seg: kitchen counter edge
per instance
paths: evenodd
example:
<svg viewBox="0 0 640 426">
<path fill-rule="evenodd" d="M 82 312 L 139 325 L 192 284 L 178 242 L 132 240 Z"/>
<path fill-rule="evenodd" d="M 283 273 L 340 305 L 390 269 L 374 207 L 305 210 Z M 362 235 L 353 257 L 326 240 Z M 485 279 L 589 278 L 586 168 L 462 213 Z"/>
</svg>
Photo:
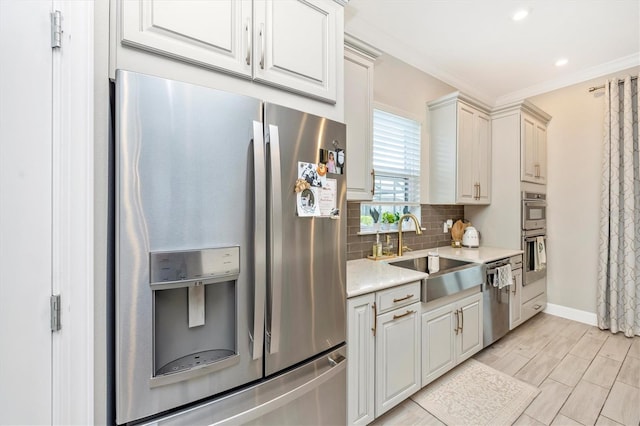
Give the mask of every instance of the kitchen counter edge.
<svg viewBox="0 0 640 426">
<path fill-rule="evenodd" d="M 401 260 L 427 256 L 430 253 L 438 253 L 440 257 L 479 263 L 486 263 L 524 253 L 519 249 L 508 249 L 482 246 L 478 248 L 461 248 L 441 247 L 410 252 L 400 257 L 376 261 L 368 259 L 360 259 L 347 261 L 347 298 L 350 298 L 421 280 L 429 276 L 426 273 L 394 266 L 389 264 Z"/>
</svg>

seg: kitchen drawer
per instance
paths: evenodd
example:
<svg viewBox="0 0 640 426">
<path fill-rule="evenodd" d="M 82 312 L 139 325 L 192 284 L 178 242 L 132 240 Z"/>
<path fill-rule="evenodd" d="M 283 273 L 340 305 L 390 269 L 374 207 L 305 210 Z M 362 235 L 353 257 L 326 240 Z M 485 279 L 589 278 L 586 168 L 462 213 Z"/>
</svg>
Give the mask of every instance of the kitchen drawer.
<svg viewBox="0 0 640 426">
<path fill-rule="evenodd" d="M 546 292 L 541 294 L 527 302 L 522 305 L 522 321 L 526 321 L 538 313 L 543 311 L 546 307 L 547 301 Z"/>
<path fill-rule="evenodd" d="M 546 292 L 546 277 L 525 285 L 523 281 L 522 297 L 522 301 L 525 302 L 530 300 L 541 294 Z"/>
<path fill-rule="evenodd" d="M 376 292 L 376 301 L 378 314 L 380 314 L 390 310 L 420 301 L 420 281 L 409 283 L 410 284 L 401 285 L 387 290 Z"/>
</svg>

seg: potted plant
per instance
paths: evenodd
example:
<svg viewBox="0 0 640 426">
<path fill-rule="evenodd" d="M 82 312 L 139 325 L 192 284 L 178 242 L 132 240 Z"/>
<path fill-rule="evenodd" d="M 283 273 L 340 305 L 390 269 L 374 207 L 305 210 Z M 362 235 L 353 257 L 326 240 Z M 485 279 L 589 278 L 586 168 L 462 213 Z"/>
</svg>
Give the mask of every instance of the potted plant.
<svg viewBox="0 0 640 426">
<path fill-rule="evenodd" d="M 396 223 L 398 219 L 394 213 L 390 212 L 383 212 L 381 221 L 383 225 L 384 229 L 389 229 L 392 225 Z"/>
</svg>

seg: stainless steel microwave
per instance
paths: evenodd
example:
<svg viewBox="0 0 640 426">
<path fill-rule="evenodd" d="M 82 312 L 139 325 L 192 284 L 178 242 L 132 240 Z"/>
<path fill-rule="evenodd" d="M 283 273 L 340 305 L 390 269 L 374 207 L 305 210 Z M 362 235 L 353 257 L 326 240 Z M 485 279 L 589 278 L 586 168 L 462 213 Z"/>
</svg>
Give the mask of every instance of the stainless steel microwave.
<svg viewBox="0 0 640 426">
<path fill-rule="evenodd" d="M 530 192 L 522 192 L 522 230 L 545 229 L 546 227 L 546 209 L 547 205 L 546 200 L 546 194 Z"/>
</svg>

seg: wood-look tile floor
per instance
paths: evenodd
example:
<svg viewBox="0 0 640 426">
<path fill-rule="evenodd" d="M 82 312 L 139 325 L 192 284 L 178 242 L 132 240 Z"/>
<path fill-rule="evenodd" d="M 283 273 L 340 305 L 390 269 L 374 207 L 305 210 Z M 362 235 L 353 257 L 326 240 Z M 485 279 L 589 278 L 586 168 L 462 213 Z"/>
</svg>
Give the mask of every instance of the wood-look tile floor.
<svg viewBox="0 0 640 426">
<path fill-rule="evenodd" d="M 640 426 L 640 337 L 627 338 L 620 333 L 614 335 L 609 331 L 551 315 L 541 313 L 474 356 L 475 359 L 539 388 L 541 392 L 531 403 L 513 425 L 621 425 Z M 440 421 L 409 398 L 398 406 L 376 420 L 372 425 L 443 425 Z"/>
</svg>

